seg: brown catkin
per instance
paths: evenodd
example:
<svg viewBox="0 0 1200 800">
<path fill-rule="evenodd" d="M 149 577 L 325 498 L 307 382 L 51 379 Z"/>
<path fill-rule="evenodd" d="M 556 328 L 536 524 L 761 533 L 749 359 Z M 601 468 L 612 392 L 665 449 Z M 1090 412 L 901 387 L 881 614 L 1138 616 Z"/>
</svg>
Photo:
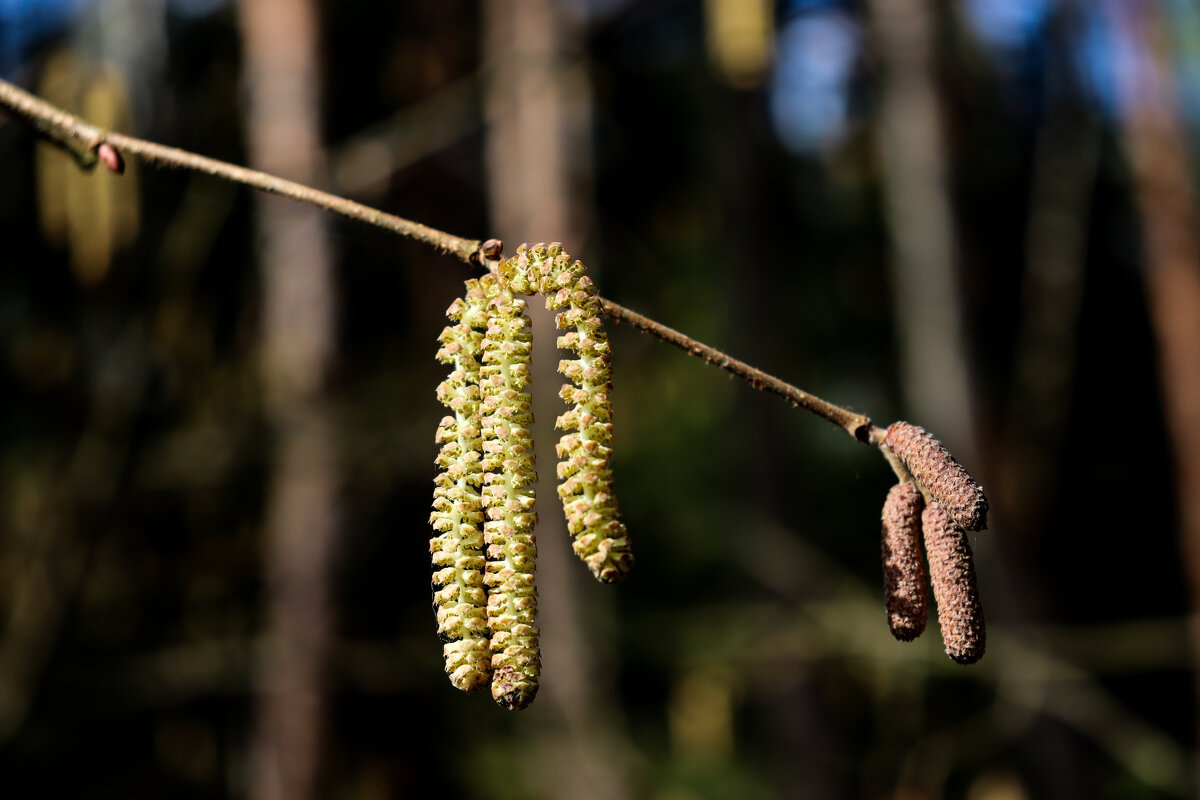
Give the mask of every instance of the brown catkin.
<svg viewBox="0 0 1200 800">
<path fill-rule="evenodd" d="M 925 630 L 927 619 L 927 574 L 921 547 L 921 514 L 923 499 L 917 487 L 909 481 L 893 486 L 887 495 L 882 514 L 882 553 L 885 600 L 889 627 L 895 638 L 901 641 L 912 641 Z"/>
<path fill-rule="evenodd" d="M 985 622 L 978 592 L 972 554 L 966 534 L 947 512 L 936 503 L 931 503 L 922 514 L 922 526 L 932 585 L 942 634 L 947 654 L 951 659 L 961 664 L 974 664 L 984 655 L 986 640 Z"/>
<path fill-rule="evenodd" d="M 931 499 L 940 505 L 964 530 L 973 531 L 986 529 L 988 504 L 982 488 L 935 437 L 924 429 L 906 422 L 894 422 L 887 430 L 885 444 L 905 465 L 917 481 L 928 493 Z"/>
</svg>

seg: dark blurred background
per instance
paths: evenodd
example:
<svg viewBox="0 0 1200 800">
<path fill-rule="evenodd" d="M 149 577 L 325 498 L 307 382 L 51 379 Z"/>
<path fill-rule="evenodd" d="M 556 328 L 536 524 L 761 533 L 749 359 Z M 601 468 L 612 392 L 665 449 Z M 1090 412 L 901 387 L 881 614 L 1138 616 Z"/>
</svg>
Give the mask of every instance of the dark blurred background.
<svg viewBox="0 0 1200 800">
<path fill-rule="evenodd" d="M 433 358 L 444 312 L 473 270 L 414 242 L 202 176 L 130 164 L 125 176 L 85 172 L 0 112 L 0 786 L 5 796 L 335 798 L 447 797 L 696 800 L 711 798 L 1149 798 L 1195 796 L 1198 628 L 1190 621 L 1200 593 L 1200 266 L 1193 158 L 1200 140 L 1200 9 L 1191 0 L 786 0 L 563 0 L 400 2 L 285 0 L 0 1 L 0 74 L 97 124 L 310 183 L 465 237 L 560 242 L 588 265 L 603 294 L 882 424 L 904 418 L 935 431 L 989 490 L 991 529 L 971 536 L 989 628 L 988 655 L 966 668 L 946 659 L 935 624 L 913 645 L 893 641 L 881 606 L 879 509 L 893 477 L 880 455 L 819 420 L 629 328 L 614 327 L 617 485 L 639 563 L 624 585 L 598 586 L 572 555 L 551 485 L 543 486 L 539 535 L 544 678 L 537 702 L 520 714 L 454 690 L 445 678 L 430 605 L 428 525 L 441 367 Z M 541 475 L 552 479 L 556 388 L 551 322 L 538 313 L 535 394 Z"/>
</svg>

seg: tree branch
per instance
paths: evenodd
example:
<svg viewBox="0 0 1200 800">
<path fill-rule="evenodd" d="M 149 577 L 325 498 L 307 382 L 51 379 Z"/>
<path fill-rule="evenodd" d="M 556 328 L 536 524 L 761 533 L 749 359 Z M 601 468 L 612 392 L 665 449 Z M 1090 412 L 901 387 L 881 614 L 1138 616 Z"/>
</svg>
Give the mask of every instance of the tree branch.
<svg viewBox="0 0 1200 800">
<path fill-rule="evenodd" d="M 871 442 L 873 426 L 868 417 L 830 403 L 681 333 L 605 298 L 600 298 L 605 314 L 619 322 L 627 322 L 642 331 L 700 358 L 745 380 L 758 389 L 774 393 L 796 406 L 800 406 L 842 428 L 855 438 L 864 442 Z"/>
<path fill-rule="evenodd" d="M 192 170 L 320 207 L 333 212 L 431 245 L 468 263 L 478 263 L 479 241 L 461 238 L 289 180 L 181 150 L 99 128 L 7 82 L 0 80 L 0 104 L 36 129 L 42 137 L 73 155 L 82 168 L 91 169 L 97 162 L 96 151 L 104 142 L 126 154 L 136 155 L 155 167 Z"/>
<path fill-rule="evenodd" d="M 96 152 L 104 143 L 126 154 L 137 156 L 155 167 L 192 170 L 271 193 L 285 196 L 430 245 L 469 264 L 481 265 L 499 258 L 500 242 L 464 239 L 290 180 L 100 128 L 0 79 L 0 105 L 34 128 L 42 137 L 71 154 L 84 169 L 92 169 L 98 161 Z M 881 446 L 885 431 L 873 425 L 867 416 L 836 406 L 662 324 L 601 297 L 604 313 L 618 322 L 624 322 L 723 369 L 762 390 L 768 391 L 835 424 L 860 442 Z"/>
</svg>

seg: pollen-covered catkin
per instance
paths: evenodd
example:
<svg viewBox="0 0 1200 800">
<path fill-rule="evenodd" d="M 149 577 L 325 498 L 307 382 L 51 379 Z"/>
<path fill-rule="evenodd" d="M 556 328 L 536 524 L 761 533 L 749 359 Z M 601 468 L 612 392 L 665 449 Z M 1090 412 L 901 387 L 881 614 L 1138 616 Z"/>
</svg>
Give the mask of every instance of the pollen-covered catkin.
<svg viewBox="0 0 1200 800">
<path fill-rule="evenodd" d="M 921 514 L 923 499 L 918 489 L 910 481 L 894 485 L 888 493 L 882 512 L 882 553 L 885 599 L 889 627 L 895 638 L 901 641 L 912 641 L 925 630 L 927 619 L 927 573 L 921 545 Z"/>
<path fill-rule="evenodd" d="M 919 484 L 928 492 L 929 496 L 947 511 L 965 530 L 974 531 L 986 528 L 988 504 L 982 488 L 935 437 L 924 429 L 906 422 L 894 422 L 887 430 L 885 444 L 905 465 Z"/>
<path fill-rule="evenodd" d="M 432 582 L 438 633 L 444 641 L 444 664 L 454 686 L 470 693 L 487 685 L 491 675 L 491 657 L 484 582 L 483 513 L 480 490 L 482 484 L 479 367 L 478 356 L 486 323 L 486 300 L 477 280 L 467 280 L 465 297 L 455 301 L 446 312 L 452 323 L 439 336 L 438 360 L 453 367 L 449 376 L 437 388 L 437 398 L 454 412 L 442 419 L 435 439 L 441 446 L 436 462 L 441 469 L 435 479 L 433 511 L 429 520 L 435 532 L 430 544 L 434 570 Z"/>
<path fill-rule="evenodd" d="M 565 431 L 556 448 L 560 461 L 557 467 L 558 489 L 575 551 L 599 581 L 615 584 L 628 574 L 634 561 L 628 532 L 619 518 L 611 464 L 612 423 L 610 346 L 601 322 L 601 306 L 594 285 L 584 274 L 584 265 L 566 254 L 558 243 L 519 246 L 516 255 L 500 264 L 500 279 L 515 292 L 523 294 L 544 293 L 547 308 L 558 310 L 556 325 L 564 333 L 558 339 L 558 347 L 576 352 L 577 358 L 560 360 L 559 371 L 572 382 L 563 385 L 560 395 L 569 409 L 556 420 L 556 426 Z"/>
<path fill-rule="evenodd" d="M 492 695 L 497 703 L 508 710 L 524 709 L 536 696 L 540 674 L 539 630 L 536 626 L 537 597 L 534 579 L 536 548 L 533 531 L 536 520 L 534 509 L 536 476 L 530 430 L 532 419 L 529 391 L 531 338 L 524 300 L 517 298 L 491 275 L 480 280 L 488 300 L 489 324 L 482 345 L 481 390 L 485 521 L 487 605 L 488 623 L 491 629 Z"/>
<path fill-rule="evenodd" d="M 947 655 L 960 664 L 974 664 L 984 655 L 986 640 L 985 622 L 977 586 L 972 553 L 965 532 L 938 503 L 930 503 L 922 514 L 922 528 L 940 626 Z"/>
</svg>

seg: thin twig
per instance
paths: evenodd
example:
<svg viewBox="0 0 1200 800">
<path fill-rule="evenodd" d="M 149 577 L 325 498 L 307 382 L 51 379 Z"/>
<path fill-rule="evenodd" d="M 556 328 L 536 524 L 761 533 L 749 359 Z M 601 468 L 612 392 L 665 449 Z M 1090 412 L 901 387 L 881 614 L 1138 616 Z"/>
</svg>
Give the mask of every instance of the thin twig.
<svg viewBox="0 0 1200 800">
<path fill-rule="evenodd" d="M 0 104 L 33 126 L 42 137 L 71 153 L 84 169 L 96 165 L 96 149 L 105 142 L 125 153 L 138 156 L 153 166 L 193 170 L 271 193 L 289 197 L 428 244 L 468 262 L 476 261 L 480 241 L 461 238 L 295 182 L 185 151 L 99 128 L 7 82 L 0 80 Z"/>
<path fill-rule="evenodd" d="M 494 260 L 496 242 L 461 238 L 292 181 L 181 150 L 99 128 L 7 82 L 0 79 L 0 105 L 34 127 L 41 136 L 75 156 L 84 169 L 95 166 L 97 148 L 105 142 L 126 154 L 138 156 L 155 167 L 188 169 L 304 202 L 431 245 L 472 265 Z M 617 322 L 625 322 L 733 374 L 757 388 L 768 391 L 810 411 L 845 430 L 858 441 L 880 446 L 884 432 L 873 425 L 867 416 L 834 405 L 649 318 L 602 298 L 603 311 Z"/>
<path fill-rule="evenodd" d="M 756 388 L 776 394 L 796 406 L 800 406 L 841 427 L 858 440 L 869 443 L 873 426 L 868 417 L 834 405 L 675 330 L 607 299 L 600 298 L 605 314 L 619 322 L 627 322 L 640 330 L 688 352 L 747 381 Z"/>
<path fill-rule="evenodd" d="M 89 170 L 95 166 L 98 160 L 96 150 L 104 141 L 104 132 L 98 127 L 91 125 L 63 110 L 5 81 L 0 80 L 0 103 L 12 113 L 33 127 L 43 139 L 70 154 L 82 169 Z"/>
</svg>

